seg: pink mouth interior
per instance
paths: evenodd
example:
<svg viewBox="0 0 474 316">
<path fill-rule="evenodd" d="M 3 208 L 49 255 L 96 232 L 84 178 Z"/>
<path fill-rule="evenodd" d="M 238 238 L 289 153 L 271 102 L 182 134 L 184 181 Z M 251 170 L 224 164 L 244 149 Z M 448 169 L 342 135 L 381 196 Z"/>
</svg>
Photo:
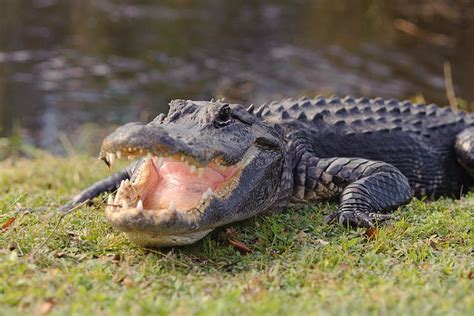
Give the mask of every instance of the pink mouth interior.
<svg viewBox="0 0 474 316">
<path fill-rule="evenodd" d="M 170 158 L 165 158 L 161 167 L 157 169 L 156 157 L 153 157 L 153 164 L 147 165 L 149 176 L 145 185 L 145 189 L 140 194 L 145 209 L 168 209 L 172 203 L 177 210 L 188 210 L 197 206 L 203 197 L 203 193 L 207 192 L 209 187 L 215 194 L 231 181 L 232 177 L 236 174 L 239 168 L 235 166 L 222 167 L 212 162 L 204 168 L 201 178 L 198 175 L 198 170 L 191 174 L 191 169 L 189 165 L 183 162 Z"/>
</svg>

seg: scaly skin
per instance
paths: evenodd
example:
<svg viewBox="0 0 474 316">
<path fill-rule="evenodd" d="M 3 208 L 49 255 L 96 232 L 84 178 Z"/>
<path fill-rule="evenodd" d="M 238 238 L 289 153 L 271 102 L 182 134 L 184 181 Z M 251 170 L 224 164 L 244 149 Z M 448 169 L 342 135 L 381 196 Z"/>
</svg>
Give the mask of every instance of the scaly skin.
<svg viewBox="0 0 474 316">
<path fill-rule="evenodd" d="M 216 227 L 248 218 L 257 214 L 285 209 L 290 202 L 300 204 L 339 198 L 339 208 L 327 217 L 326 222 L 336 221 L 343 225 L 370 227 L 375 223 L 389 218 L 388 213 L 409 201 L 413 195 L 420 196 L 460 195 L 471 184 L 474 167 L 474 116 L 461 112 L 452 112 L 449 108 L 380 99 L 328 98 L 318 97 L 313 99 L 288 100 L 266 104 L 257 109 L 252 106 L 246 110 L 242 106 L 220 102 L 199 102 L 176 100 L 171 103 L 168 116 L 161 115 L 148 125 L 134 123 L 125 125 L 104 140 L 100 156 L 108 163 L 113 163 L 117 153 L 132 158 L 148 155 L 157 156 L 171 156 L 197 167 L 205 167 L 217 162 L 222 168 L 231 167 L 242 171 L 232 179 L 232 184 L 211 197 L 204 195 L 199 205 L 189 211 L 177 210 L 171 206 L 164 209 L 142 209 L 141 199 L 126 197 L 138 206 L 108 207 L 106 213 L 113 226 L 128 233 L 131 239 L 144 246 L 178 245 L 194 242 Z M 142 173 L 140 165 L 156 163 L 157 158 L 142 159 L 125 171 L 102 181 L 79 194 L 65 209 L 118 187 L 121 180 L 130 178 L 139 189 L 136 178 Z M 128 184 L 122 185 L 121 196 Z"/>
</svg>

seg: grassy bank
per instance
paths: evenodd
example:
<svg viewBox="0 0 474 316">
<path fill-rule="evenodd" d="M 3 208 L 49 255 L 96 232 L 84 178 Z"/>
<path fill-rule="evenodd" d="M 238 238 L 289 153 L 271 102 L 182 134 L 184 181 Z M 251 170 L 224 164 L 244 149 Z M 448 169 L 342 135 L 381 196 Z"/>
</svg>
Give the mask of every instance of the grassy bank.
<svg viewBox="0 0 474 316">
<path fill-rule="evenodd" d="M 149 252 L 136 247 L 106 222 L 99 198 L 94 205 L 81 208 L 58 222 L 59 216 L 52 211 L 81 189 L 109 173 L 102 163 L 92 158 L 78 157 L 59 159 L 44 155 L 32 161 L 20 160 L 13 165 L 7 162 L 0 163 L 0 225 L 4 225 L 0 233 L 0 315 L 35 313 L 40 315 L 99 314 L 209 314 L 258 314 L 263 313 L 296 314 L 307 312 L 314 314 L 412 314 L 425 315 L 470 314 L 474 309 L 473 210 L 474 194 L 459 201 L 444 199 L 431 203 L 415 201 L 397 212 L 397 220 L 368 236 L 364 230 L 352 231 L 322 224 L 323 217 L 335 208 L 335 204 L 326 204 L 267 217 L 258 217 L 214 233 L 193 246 Z"/>
</svg>

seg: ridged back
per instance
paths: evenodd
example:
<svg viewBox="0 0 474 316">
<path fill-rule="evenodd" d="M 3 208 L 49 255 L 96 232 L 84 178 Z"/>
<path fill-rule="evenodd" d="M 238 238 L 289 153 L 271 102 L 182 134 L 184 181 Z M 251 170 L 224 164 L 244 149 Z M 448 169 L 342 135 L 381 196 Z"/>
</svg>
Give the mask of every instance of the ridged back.
<svg viewBox="0 0 474 316">
<path fill-rule="evenodd" d="M 344 134 L 359 133 L 387 132 L 397 130 L 424 135 L 431 135 L 437 131 L 458 130 L 474 124 L 473 116 L 462 111 L 454 112 L 448 107 L 440 107 L 436 105 L 414 104 L 409 101 L 387 100 L 380 98 L 371 99 L 346 97 L 342 99 L 337 97 L 326 98 L 322 97 L 310 98 L 302 98 L 297 100 L 289 99 L 263 105 L 254 112 L 270 123 L 289 123 L 295 121 L 312 125 L 320 129 L 329 128 Z"/>
</svg>

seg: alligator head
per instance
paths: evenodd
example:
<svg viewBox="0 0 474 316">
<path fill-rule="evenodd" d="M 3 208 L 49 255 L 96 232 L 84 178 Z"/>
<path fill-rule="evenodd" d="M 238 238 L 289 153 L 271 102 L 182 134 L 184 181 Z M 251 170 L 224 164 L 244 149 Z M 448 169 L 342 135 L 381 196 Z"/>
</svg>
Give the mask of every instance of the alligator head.
<svg viewBox="0 0 474 316">
<path fill-rule="evenodd" d="M 202 102 L 175 100 L 170 103 L 168 116 L 160 115 L 148 124 L 130 123 L 120 127 L 103 141 L 100 157 L 110 164 L 117 158 L 140 159 L 130 179 L 122 182 L 115 195 L 110 195 L 105 215 L 114 227 L 127 233 L 131 240 L 143 246 L 167 246 L 188 244 L 200 239 L 215 228 L 225 224 L 249 218 L 272 207 L 278 198 L 284 161 L 284 148 L 281 133 L 239 105 L 220 102 Z"/>
</svg>

